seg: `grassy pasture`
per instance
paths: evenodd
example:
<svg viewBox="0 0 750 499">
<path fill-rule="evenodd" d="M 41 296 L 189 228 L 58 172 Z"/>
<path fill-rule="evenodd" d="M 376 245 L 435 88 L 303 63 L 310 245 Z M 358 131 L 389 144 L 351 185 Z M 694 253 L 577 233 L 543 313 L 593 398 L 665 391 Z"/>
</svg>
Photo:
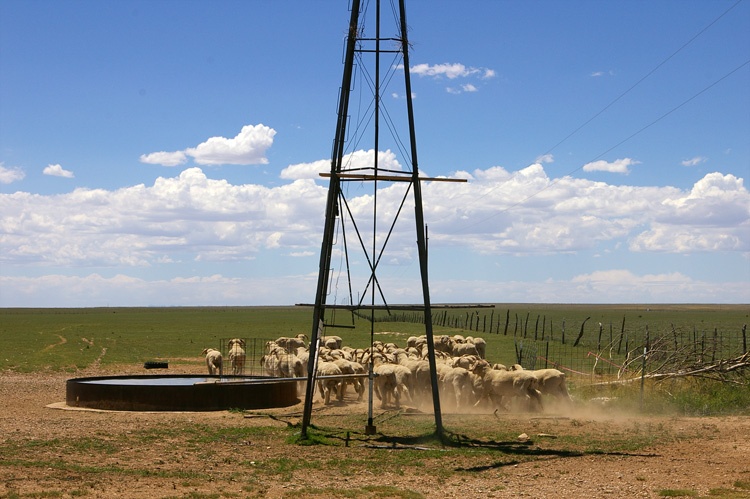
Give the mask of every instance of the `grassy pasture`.
<svg viewBox="0 0 750 499">
<path fill-rule="evenodd" d="M 376 411 L 377 435 L 363 434 L 364 414 L 338 409 L 327 415 L 316 413 L 310 439 L 300 440 L 298 423 L 280 426 L 278 421 L 256 417 L 244 420 L 242 412 L 231 411 L 221 414 L 134 415 L 87 413 L 46 412 L 35 403 L 26 408 L 47 423 L 43 425 L 9 422 L 0 443 L 0 473 L 7 477 L 0 485 L 0 498 L 98 495 L 124 496 L 123 490 L 135 490 L 129 497 L 265 497 L 276 486 L 273 497 L 433 497 L 417 484 L 428 483 L 431 490 L 472 488 L 464 497 L 506 497 L 548 481 L 560 485 L 577 478 L 581 466 L 589 466 L 585 479 L 617 487 L 618 482 L 637 488 L 639 484 L 663 497 L 709 497 L 719 499 L 750 497 L 750 482 L 733 467 L 730 472 L 742 478 L 704 494 L 668 478 L 671 462 L 660 466 L 652 449 L 681 442 L 696 442 L 705 456 L 734 433 L 715 426 L 716 420 L 685 421 L 680 418 L 660 418 L 669 414 L 750 414 L 750 394 L 745 376 L 743 387 L 692 380 L 647 384 L 645 405 L 640 410 L 638 384 L 604 390 L 593 387 L 588 379 L 571 376 L 570 383 L 581 412 L 560 419 L 548 417 L 443 414 L 449 442 L 445 445 L 435 438 L 432 415 Z M 299 307 L 185 308 L 0 309 L 0 363 L 4 373 L 57 371 L 61 374 L 7 376 L 32 379 L 59 378 L 97 362 L 114 367 L 162 359 L 174 364 L 201 363 L 200 351 L 228 337 L 271 338 L 311 332 L 312 309 Z M 691 331 L 693 326 L 728 331 L 740 329 L 748 317 L 748 307 L 512 305 L 498 305 L 493 316 L 530 317 L 526 337 L 532 336 L 537 314 L 552 320 L 554 339 L 564 316 L 571 343 L 587 316 L 584 356 L 598 333 L 598 323 L 620 325 L 624 314 L 633 334 L 645 323 L 653 335 L 672 331 L 672 325 Z M 514 357 L 513 330 L 506 335 L 436 325 L 435 333 L 483 336 L 488 343 L 488 359 L 510 364 Z M 614 396 L 635 418 L 625 421 L 589 419 L 587 400 L 603 396 Z M 375 339 L 403 344 L 408 336 L 422 334 L 425 327 L 417 322 L 374 322 Z M 343 336 L 346 344 L 362 347 L 369 345 L 371 325 L 366 319 L 354 319 L 354 329 L 327 329 L 327 333 Z M 385 469 L 389 474 L 389 485 L 359 482 L 364 477 L 381 475 Z M 331 483 L 310 478 L 332 474 L 352 481 Z M 351 324 L 352 316 L 338 312 L 336 324 Z M 520 443 L 517 435 L 528 432 L 534 442 Z M 607 471 L 596 477 L 589 476 L 600 466 Z M 625 412 L 613 405 L 610 412 L 619 416 Z M 685 461 L 680 454 L 665 460 Z M 144 485 L 154 492 L 145 496 Z M 88 430 L 73 431 L 81 424 Z M 645 412 L 658 418 L 640 417 Z M 626 485 L 616 491 L 625 494 Z"/>
<path fill-rule="evenodd" d="M 304 333 L 310 336 L 313 309 L 306 307 L 177 307 L 168 308 L 4 309 L 0 309 L 0 369 L 27 372 L 44 369 L 72 371 L 83 368 L 97 361 L 104 365 L 131 364 L 163 359 L 174 363 L 191 362 L 206 347 L 217 347 L 221 339 L 236 337 L 267 339 Z M 599 323 L 603 325 L 603 344 L 610 343 L 610 334 L 619 335 L 624 317 L 626 332 L 634 345 L 644 337 L 646 325 L 652 338 L 678 330 L 683 337 L 692 341 L 693 331 L 731 333 L 737 338 L 742 326 L 750 319 L 750 305 L 577 305 L 499 304 L 493 309 L 434 309 L 436 321 L 444 312 L 458 318 L 473 313 L 480 319 L 472 332 L 460 327 L 434 326 L 435 334 L 457 334 L 481 336 L 487 341 L 487 359 L 509 365 L 515 362 L 514 336 L 529 341 L 536 335 L 541 339 L 543 330 L 559 343 L 564 319 L 566 327 L 566 344 L 573 344 L 586 317 L 585 333 L 581 343 L 580 355 L 585 356 L 598 341 Z M 371 323 L 338 310 L 328 322 L 355 328 L 326 328 L 326 334 L 340 335 L 347 345 L 365 347 L 370 344 Z M 409 336 L 423 334 L 424 325 L 414 322 L 387 322 L 383 312 L 378 312 L 373 328 L 375 339 L 404 345 Z M 508 334 L 503 335 L 506 312 L 510 311 Z M 491 333 L 481 330 L 491 319 L 495 324 Z"/>
<path fill-rule="evenodd" d="M 590 372 L 595 358 L 587 354 L 596 348 L 600 322 L 603 330 L 602 344 L 609 344 L 610 329 L 614 338 L 621 332 L 623 316 L 632 351 L 643 341 L 647 325 L 652 339 L 679 331 L 681 341 L 691 342 L 699 332 L 707 331 L 709 340 L 716 329 L 723 337 L 732 334 L 732 351 L 739 351 L 742 342 L 740 332 L 750 315 L 749 305 L 571 305 L 499 304 L 493 309 L 435 309 L 436 323 L 444 313 L 453 316 L 452 327 L 435 325 L 434 334 L 456 334 L 482 336 L 487 342 L 487 359 L 509 365 L 516 361 L 516 348 L 522 339 L 528 346 L 537 335 L 538 354 L 545 354 L 542 331 L 552 335 L 551 350 L 565 351 L 563 365 L 576 368 L 567 372 L 570 392 L 586 398 L 612 397 L 627 410 L 640 409 L 654 413 L 668 412 L 690 414 L 746 413 L 750 408 L 747 380 L 738 385 L 679 379 L 646 384 L 646 401 L 641 407 L 639 382 L 629 386 L 593 387 L 604 378 L 578 375 L 574 372 Z M 30 372 L 45 370 L 73 372 L 98 363 L 103 366 L 136 365 L 155 360 L 168 361 L 170 365 L 202 364 L 201 352 L 204 347 L 218 347 L 221 339 L 236 337 L 267 339 L 304 333 L 310 336 L 313 309 L 306 307 L 273 307 L 88 308 L 80 309 L 0 309 L 0 367 L 3 371 Z M 376 340 L 404 345 L 408 336 L 424 334 L 424 325 L 416 321 L 388 322 L 384 313 L 378 311 L 375 323 L 337 310 L 336 315 L 328 318 L 327 323 L 354 327 L 326 329 L 326 334 L 340 335 L 346 344 L 355 347 L 369 347 L 371 332 Z M 578 348 L 571 346 L 587 317 L 584 336 Z M 474 314 L 473 330 L 462 329 L 461 319 Z M 606 353 L 613 363 L 622 364 L 625 352 L 615 357 L 610 349 Z M 566 345 L 561 344 L 563 318 L 566 325 Z M 596 370 L 611 369 L 609 364 L 599 361 Z M 508 315 L 510 319 L 507 336 L 503 325 Z M 257 361 L 248 362 L 260 373 Z M 489 333 L 490 317 L 495 325 Z"/>
</svg>

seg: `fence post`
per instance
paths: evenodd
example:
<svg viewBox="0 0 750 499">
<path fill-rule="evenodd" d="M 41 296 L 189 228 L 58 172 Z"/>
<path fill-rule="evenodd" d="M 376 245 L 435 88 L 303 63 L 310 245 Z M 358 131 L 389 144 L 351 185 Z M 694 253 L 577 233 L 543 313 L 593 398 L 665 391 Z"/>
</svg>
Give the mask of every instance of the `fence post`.
<svg viewBox="0 0 750 499">
<path fill-rule="evenodd" d="M 742 328 L 743 346 L 743 353 L 747 353 L 748 349 L 747 351 L 746 333 L 746 330 L 747 324 L 744 324 Z"/>
<path fill-rule="evenodd" d="M 504 335 L 507 336 L 509 321 L 509 317 L 510 311 L 511 310 L 507 309 L 506 316 L 506 320 L 504 330 Z"/>
<path fill-rule="evenodd" d="M 526 338 L 528 330 L 528 323 L 530 312 L 527 312 L 527 314 L 523 328 L 523 337 Z"/>
<path fill-rule="evenodd" d="M 580 341 L 584 333 L 584 329 L 585 323 L 591 318 L 590 316 L 585 319 L 581 325 L 581 329 L 579 334 L 576 340 L 573 345 L 573 347 L 576 347 Z"/>
<path fill-rule="evenodd" d="M 716 361 L 715 360 L 717 347 L 717 328 L 715 328 L 713 337 L 712 362 Z"/>
<path fill-rule="evenodd" d="M 646 361 L 647 351 L 647 347 L 644 346 L 643 354 L 642 373 L 641 385 L 640 398 L 640 408 L 642 411 L 643 407 L 644 384 L 645 382 Z"/>
<path fill-rule="evenodd" d="M 551 319 L 550 324 L 550 330 L 548 336 L 548 340 L 552 340 L 553 338 L 553 324 Z"/>
</svg>

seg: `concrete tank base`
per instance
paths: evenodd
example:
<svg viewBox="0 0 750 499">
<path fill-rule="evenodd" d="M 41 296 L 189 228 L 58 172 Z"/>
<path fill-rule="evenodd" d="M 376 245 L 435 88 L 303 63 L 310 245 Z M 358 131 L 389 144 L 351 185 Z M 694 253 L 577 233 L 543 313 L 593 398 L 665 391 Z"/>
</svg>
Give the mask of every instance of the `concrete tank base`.
<svg viewBox="0 0 750 499">
<path fill-rule="evenodd" d="M 291 406 L 297 403 L 297 383 L 293 381 L 277 381 L 267 377 L 172 375 L 142 375 L 76 378 L 68 380 L 66 384 L 66 406 L 108 410 L 133 411 L 211 411 L 233 409 L 260 409 Z"/>
</svg>

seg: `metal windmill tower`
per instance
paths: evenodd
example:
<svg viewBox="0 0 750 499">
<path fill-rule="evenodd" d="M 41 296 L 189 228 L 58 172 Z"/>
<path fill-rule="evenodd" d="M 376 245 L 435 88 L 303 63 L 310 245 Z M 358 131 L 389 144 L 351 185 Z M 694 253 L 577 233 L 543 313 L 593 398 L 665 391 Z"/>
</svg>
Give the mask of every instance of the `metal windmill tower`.
<svg viewBox="0 0 750 499">
<path fill-rule="evenodd" d="M 381 1 L 375 0 L 375 13 L 369 4 L 361 11 L 360 0 L 352 0 L 350 21 L 349 25 L 330 172 L 321 175 L 330 179 L 319 265 L 319 271 L 310 342 L 310 359 L 301 434 L 305 436 L 310 423 L 318 360 L 318 345 L 325 328 L 337 327 L 334 317 L 337 309 L 366 311 L 403 309 L 423 311 L 432 381 L 432 395 L 437 433 L 442 439 L 443 431 L 437 383 L 428 276 L 426 230 L 423 214 L 421 181 L 463 181 L 456 179 L 434 179 L 419 176 L 409 63 L 409 48 L 404 0 L 398 0 L 398 9 L 391 0 L 389 12 L 395 22 L 395 36 L 385 37 L 381 36 Z M 376 272 L 398 217 L 410 192 L 412 196 L 415 214 L 417 249 L 424 304 L 406 306 L 388 305 Z M 334 239 L 338 239 L 337 224 L 343 225 L 345 217 L 353 225 L 369 266 L 370 275 L 365 290 L 355 302 L 351 290 L 351 276 L 349 288 L 349 304 L 327 304 L 327 295 L 330 285 Z M 385 108 L 382 98 L 383 93 L 402 69 L 404 78 L 403 95 L 406 105 L 405 118 L 408 124 L 408 147 L 398 139 L 406 168 L 402 170 L 382 167 L 380 122 L 384 121 L 392 135 L 395 127 L 394 117 Z M 365 242 L 346 197 L 346 183 L 372 184 L 372 244 L 370 249 Z M 378 235 L 378 186 L 400 183 L 406 184 L 406 192 L 387 234 Z M 349 135 L 357 132 L 363 122 L 374 127 L 374 145 L 371 156 L 363 165 L 361 161 L 352 161 L 352 152 L 346 150 Z M 363 79 L 373 96 L 367 104 L 365 117 L 355 123 L 350 117 L 350 104 L 355 70 L 361 71 Z M 367 16 L 375 18 L 374 36 L 366 36 L 365 20 Z M 372 396 L 370 396 L 370 408 L 368 430 L 372 430 Z M 381 73 L 381 57 L 392 61 Z M 367 72 L 364 68 L 373 66 L 374 73 Z M 370 370 L 370 386 L 372 391 L 372 364 Z M 364 303 L 369 295 L 370 303 Z"/>
</svg>

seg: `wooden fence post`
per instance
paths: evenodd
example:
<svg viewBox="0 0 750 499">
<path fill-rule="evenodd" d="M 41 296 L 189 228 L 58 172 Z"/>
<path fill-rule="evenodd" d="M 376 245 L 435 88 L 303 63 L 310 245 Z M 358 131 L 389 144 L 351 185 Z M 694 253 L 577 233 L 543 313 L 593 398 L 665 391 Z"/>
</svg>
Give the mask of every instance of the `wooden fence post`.
<svg viewBox="0 0 750 499">
<path fill-rule="evenodd" d="M 553 324 L 551 319 L 550 324 L 550 329 L 548 337 L 549 340 L 553 340 Z"/>
<path fill-rule="evenodd" d="M 510 310 L 508 309 L 507 308 L 506 316 L 506 320 L 504 330 L 504 335 L 507 336 L 509 321 Z"/>
<path fill-rule="evenodd" d="M 717 346 L 717 328 L 715 328 L 713 338 L 712 360 L 713 363 L 715 361 Z"/>
<path fill-rule="evenodd" d="M 573 347 L 576 347 L 580 341 L 584 333 L 584 329 L 585 323 L 591 318 L 590 316 L 585 319 L 581 325 L 580 333 L 579 334 L 576 340 L 573 345 Z"/>
<path fill-rule="evenodd" d="M 527 314 L 525 322 L 523 328 L 523 337 L 526 338 L 528 330 L 528 323 L 530 312 L 527 312 Z"/>
</svg>

